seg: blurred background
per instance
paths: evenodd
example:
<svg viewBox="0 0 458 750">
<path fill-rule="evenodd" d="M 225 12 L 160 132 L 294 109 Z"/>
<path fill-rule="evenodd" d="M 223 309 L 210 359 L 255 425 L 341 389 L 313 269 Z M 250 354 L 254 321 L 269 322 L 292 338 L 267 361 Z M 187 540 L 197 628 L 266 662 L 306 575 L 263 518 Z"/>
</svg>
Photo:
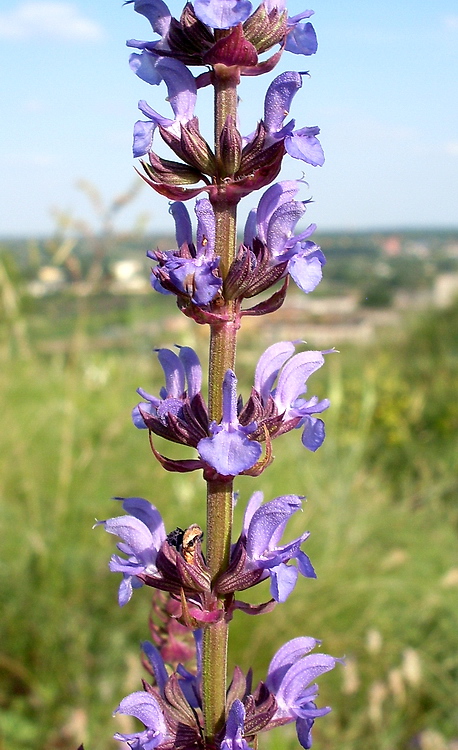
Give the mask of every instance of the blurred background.
<svg viewBox="0 0 458 750">
<path fill-rule="evenodd" d="M 316 723 L 314 747 L 335 750 L 458 750 L 458 545 L 457 541 L 458 315 L 458 99 L 458 12 L 453 2 L 355 3 L 318 0 L 314 5 L 320 55 L 304 60 L 285 55 L 277 71 L 304 66 L 310 73 L 291 108 L 299 126 L 320 124 L 327 161 L 323 169 L 307 167 L 302 198 L 313 197 L 306 218 L 319 226 L 316 236 L 328 260 L 322 283 L 311 296 L 291 289 L 286 305 L 268 320 L 247 319 L 240 335 L 238 369 L 241 393 L 248 396 L 256 360 L 268 345 L 282 339 L 306 339 L 308 348 L 339 348 L 310 382 L 309 393 L 331 398 L 325 445 L 314 455 L 305 452 L 295 432 L 274 443 L 276 461 L 259 481 L 240 477 L 236 530 L 251 492 L 261 487 L 267 500 L 289 492 L 307 495 L 304 513 L 290 524 L 291 539 L 306 528 L 312 533 L 305 547 L 319 575 L 317 581 L 300 581 L 292 597 L 271 615 L 250 620 L 235 616 L 230 643 L 230 664 L 254 668 L 255 680 L 261 679 L 275 650 L 287 639 L 304 634 L 322 639 L 322 651 L 346 658 L 346 666 L 320 679 L 320 705 L 332 705 L 332 714 Z M 169 528 L 205 522 L 204 485 L 200 475 L 166 475 L 153 460 L 145 433 L 134 430 L 129 419 L 138 386 L 158 393 L 163 375 L 151 349 L 176 344 L 194 345 L 206 366 L 207 330 L 178 315 L 173 299 L 151 293 L 146 249 L 174 247 L 173 228 L 166 203 L 136 179 L 129 150 L 137 100 L 143 97 L 164 116 L 170 113 L 164 90 L 139 81 L 128 69 L 125 38 L 151 38 L 146 19 L 109 0 L 66 2 L 29 0 L 0 8 L 3 116 L 0 125 L 0 393 L 2 425 L 0 432 L 0 750 L 73 750 L 84 740 L 86 750 L 119 748 L 111 734 L 133 728 L 110 715 L 123 696 L 141 686 L 140 642 L 147 638 L 151 596 L 145 588 L 121 611 L 116 604 L 118 577 L 107 570 L 115 539 L 91 525 L 118 512 L 111 496 L 144 496 L 159 507 Z M 261 114 L 268 76 L 241 86 L 241 129 L 248 134 Z M 260 747 L 269 750 L 298 748 L 293 726 L 260 738 Z M 204 91 L 199 117 L 209 138 L 212 120 L 210 94 Z M 281 177 L 301 179 L 303 165 L 290 159 Z M 241 220 L 260 197 L 255 193 L 241 204 Z M 267 587 L 252 591 L 253 602 L 268 599 Z M 165 443 L 159 447 L 170 455 L 184 455 Z M 298 2 L 290 3 L 291 15 L 303 9 Z"/>
</svg>

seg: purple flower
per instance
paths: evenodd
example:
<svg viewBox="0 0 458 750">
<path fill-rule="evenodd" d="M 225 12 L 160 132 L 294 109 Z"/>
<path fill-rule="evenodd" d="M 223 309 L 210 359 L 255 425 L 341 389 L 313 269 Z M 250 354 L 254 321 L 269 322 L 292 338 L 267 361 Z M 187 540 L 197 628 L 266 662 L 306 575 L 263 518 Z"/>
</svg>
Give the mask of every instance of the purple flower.
<svg viewBox="0 0 458 750">
<path fill-rule="evenodd" d="M 221 289 L 222 279 L 214 274 L 219 265 L 219 257 L 215 255 L 215 215 L 209 199 L 201 199 L 196 202 L 195 211 L 197 218 L 197 241 L 195 246 L 192 241 L 192 228 L 188 211 L 182 202 L 173 202 L 169 209 L 175 221 L 178 250 L 148 252 L 148 256 L 160 264 L 152 271 L 154 289 L 165 294 L 174 293 L 189 297 L 195 305 L 204 306 L 210 303 Z"/>
<path fill-rule="evenodd" d="M 316 53 L 318 46 L 316 34 L 312 24 L 308 22 L 304 24 L 300 23 L 303 19 L 308 18 L 315 12 L 311 10 L 306 10 L 301 13 L 288 18 L 288 34 L 285 49 L 295 54 L 301 54 L 308 56 Z"/>
<path fill-rule="evenodd" d="M 131 598 L 133 588 L 139 588 L 144 584 L 136 577 L 143 573 L 153 574 L 157 573 L 156 562 L 157 555 L 162 544 L 166 538 L 165 528 L 160 513 L 153 505 L 143 498 L 126 498 L 122 500 L 123 509 L 131 515 L 116 517 L 100 522 L 96 525 L 103 525 L 107 532 L 118 536 L 122 540 L 117 546 L 120 551 L 128 556 L 126 559 L 118 555 L 113 555 L 109 565 L 111 572 L 121 572 L 124 576 L 119 588 L 118 600 L 120 606 L 124 606 Z"/>
<path fill-rule="evenodd" d="M 202 377 L 202 371 L 198 357 L 195 351 L 189 347 L 178 347 L 179 351 L 178 357 L 173 351 L 164 348 L 156 349 L 159 361 L 164 371 L 166 384 L 160 391 L 160 398 L 150 394 L 138 387 L 137 392 L 146 400 L 135 406 L 132 412 L 132 419 L 135 426 L 140 429 L 147 429 L 142 414 L 149 414 L 154 416 L 166 426 L 168 414 L 181 415 L 184 403 L 189 401 L 200 392 Z"/>
<path fill-rule="evenodd" d="M 167 100 L 171 106 L 176 119 L 166 118 L 160 115 L 143 100 L 138 103 L 140 111 L 150 120 L 146 121 L 137 121 L 134 126 L 133 155 L 137 157 L 144 155 L 151 150 L 154 131 L 158 125 L 169 131 L 176 136 L 180 137 L 180 123 L 185 124 L 193 118 L 197 92 L 195 79 L 186 66 L 178 60 L 167 57 L 160 57 L 144 49 L 141 54 L 135 53 L 131 54 L 129 61 L 131 69 L 143 80 L 153 85 L 157 85 L 163 80 L 167 87 L 168 95 Z"/>
<path fill-rule="evenodd" d="M 231 706 L 226 723 L 225 734 L 221 744 L 221 750 L 249 750 L 249 746 L 247 742 L 243 737 L 245 717 L 245 709 L 241 701 L 236 699 Z"/>
<path fill-rule="evenodd" d="M 149 44 L 154 44 L 155 49 L 169 49 L 165 39 L 169 30 L 172 18 L 168 6 L 161 0 L 135 0 L 134 3 L 134 10 L 140 14 L 144 15 L 149 21 L 153 30 L 161 36 L 160 40 Z M 128 40 L 128 46 L 137 46 L 134 40 Z M 133 0 L 128 0 L 128 2 L 132 2 Z"/>
<path fill-rule="evenodd" d="M 313 291 L 322 278 L 322 268 L 326 260 L 319 246 L 307 239 L 315 230 L 317 225 L 313 224 L 297 235 L 293 234 L 296 225 L 306 211 L 306 201 L 293 200 L 300 187 L 300 181 L 282 181 L 269 187 L 260 199 L 257 209 L 252 211 L 248 217 L 245 229 L 244 243 L 251 245 L 255 236 L 265 243 L 276 263 L 287 261 L 287 270 L 299 288 L 306 293 Z"/>
<path fill-rule="evenodd" d="M 197 18 L 205 24 L 213 28 L 220 29 L 227 29 L 244 22 L 251 13 L 252 5 L 248 0 L 195 0 L 194 5 L 194 10 Z"/>
<path fill-rule="evenodd" d="M 128 714 L 140 720 L 146 726 L 144 731 L 131 734 L 127 734 L 115 733 L 114 738 L 128 744 L 132 750 L 152 750 L 164 742 L 168 734 L 166 722 L 160 705 L 156 698 L 152 694 L 142 691 L 138 691 L 129 695 L 123 699 L 114 713 Z"/>
<path fill-rule="evenodd" d="M 320 642 L 310 637 L 298 637 L 284 644 L 274 656 L 269 666 L 266 682 L 267 687 L 275 696 L 277 703 L 277 710 L 271 722 L 272 726 L 288 723 L 295 720 L 298 739 L 303 748 L 307 750 L 312 746 L 311 730 L 315 719 L 330 712 L 330 706 L 318 709 L 314 701 L 318 694 L 318 688 L 314 681 L 320 675 L 334 668 L 337 662 L 342 660 L 323 654 L 308 654 Z"/>
<path fill-rule="evenodd" d="M 263 569 L 264 573 L 261 580 L 270 576 L 271 582 L 270 588 L 272 597 L 278 602 L 284 602 L 288 597 L 294 588 L 299 572 L 305 577 L 315 578 L 316 574 L 308 557 L 300 548 L 309 535 L 309 531 L 285 545 L 279 543 L 289 518 L 302 507 L 302 499 L 296 495 L 280 496 L 263 505 L 263 493 L 258 491 L 253 494 L 246 508 L 243 525 L 242 535 L 246 537 L 247 567 L 252 570 Z M 297 560 L 297 568 L 287 564 L 291 560 Z"/>
<path fill-rule="evenodd" d="M 275 78 L 270 85 L 266 93 L 264 109 L 264 124 L 270 136 L 276 139 L 283 138 L 286 150 L 291 156 L 314 166 L 321 166 L 324 162 L 324 154 L 320 143 L 316 137 L 320 132 L 318 127 L 307 127 L 294 131 L 295 122 L 293 119 L 283 127 L 283 122 L 290 110 L 292 101 L 296 93 L 302 86 L 302 74 L 294 71 L 286 71 Z"/>
<path fill-rule="evenodd" d="M 306 10 L 292 17 L 288 17 L 288 34 L 285 49 L 295 54 L 302 54 L 308 56 L 316 53 L 318 47 L 316 34 L 312 24 L 308 22 L 304 24 L 299 23 L 304 19 L 311 17 L 315 12 L 312 10 Z M 286 9 L 286 0 L 263 0 L 267 11 L 270 12 L 275 9 L 280 13 Z"/>
<path fill-rule="evenodd" d="M 254 466 L 261 456 L 262 448 L 260 444 L 249 439 L 248 435 L 256 430 L 256 422 L 243 426 L 239 423 L 237 413 L 237 393 L 236 388 L 237 380 L 233 370 L 227 370 L 222 384 L 223 398 L 223 416 L 220 424 L 213 422 L 210 426 L 211 437 L 202 439 L 197 445 L 201 458 L 221 475 L 226 476 L 235 476 Z"/>
<path fill-rule="evenodd" d="M 315 396 L 309 399 L 300 398 L 307 390 L 306 382 L 310 375 L 319 369 L 324 363 L 323 351 L 306 351 L 295 354 L 295 342 L 283 341 L 270 346 L 261 356 L 256 366 L 254 387 L 261 399 L 262 405 L 266 408 L 271 397 L 279 413 L 283 415 L 283 421 L 299 419 L 295 427 L 303 427 L 302 442 L 305 447 L 312 451 L 316 451 L 324 441 L 325 435 L 324 421 L 312 415 L 320 413 L 328 408 L 330 403 L 328 399 L 320 400 Z M 276 380 L 276 388 L 272 389 Z"/>
</svg>

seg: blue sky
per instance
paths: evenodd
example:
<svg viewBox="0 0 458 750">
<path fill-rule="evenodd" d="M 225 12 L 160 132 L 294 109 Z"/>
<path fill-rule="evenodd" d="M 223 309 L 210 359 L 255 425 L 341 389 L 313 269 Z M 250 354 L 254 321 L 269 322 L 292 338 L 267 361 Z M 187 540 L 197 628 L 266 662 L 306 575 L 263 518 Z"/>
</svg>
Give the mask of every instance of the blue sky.
<svg viewBox="0 0 458 750">
<path fill-rule="evenodd" d="M 291 113 L 299 126 L 319 125 L 327 163 L 321 168 L 306 167 L 303 198 L 314 197 L 306 216 L 323 230 L 419 227 L 458 227 L 458 7 L 455 0 L 404 0 L 377 2 L 370 0 L 315 0 L 313 22 L 319 38 L 318 54 L 307 59 L 286 53 L 274 74 L 241 81 L 241 131 L 250 133 L 261 114 L 264 92 L 273 75 L 287 69 L 309 70 L 311 75 L 295 98 Z M 107 200 L 128 187 L 134 179 L 130 132 L 137 116 L 137 101 L 143 98 L 164 115 L 170 114 L 164 87 L 151 87 L 133 75 L 127 64 L 126 38 L 154 39 L 148 21 L 118 0 L 73 0 L 11 0 L 0 5 L 0 91 L 2 114 L 0 121 L 0 235 L 46 234 L 54 229 L 53 208 L 65 209 L 90 221 L 90 208 L 74 184 L 80 177 L 93 182 Z M 165 200 L 146 187 L 118 225 L 127 228 L 139 212 L 148 212 L 150 230 L 168 230 L 172 227 Z M 199 117 L 208 136 L 212 118 L 209 91 L 204 91 Z M 287 158 L 281 177 L 301 178 L 303 163 Z M 241 217 L 256 203 L 260 194 L 254 193 L 242 202 Z M 307 7 L 295 0 L 288 3 L 291 15 Z M 182 4 L 171 0 L 170 9 L 178 16 Z"/>
</svg>

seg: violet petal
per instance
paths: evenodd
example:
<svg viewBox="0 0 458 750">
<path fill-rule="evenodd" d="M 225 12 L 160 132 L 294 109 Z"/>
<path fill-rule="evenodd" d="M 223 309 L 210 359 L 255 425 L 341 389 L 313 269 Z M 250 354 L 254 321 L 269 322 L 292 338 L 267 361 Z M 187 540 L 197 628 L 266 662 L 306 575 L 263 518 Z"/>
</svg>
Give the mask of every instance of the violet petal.
<svg viewBox="0 0 458 750">
<path fill-rule="evenodd" d="M 314 452 L 321 446 L 325 438 L 325 425 L 322 420 L 311 416 L 306 416 L 304 419 L 304 427 L 301 440 L 302 440 L 303 445 L 311 451 Z"/>
<path fill-rule="evenodd" d="M 266 349 L 259 359 L 255 370 L 254 387 L 259 394 L 264 405 L 266 404 L 278 373 L 287 360 L 295 353 L 295 346 L 293 342 L 283 341 L 272 345 Z"/>
<path fill-rule="evenodd" d="M 286 71 L 275 78 L 270 85 L 266 93 L 264 107 L 264 125 L 270 133 L 277 133 L 282 127 L 283 121 L 289 112 L 293 98 L 302 85 L 302 79 L 300 73 L 293 71 Z"/>
<path fill-rule="evenodd" d="M 192 242 L 192 228 L 190 216 L 183 202 L 177 201 L 171 204 L 169 208 L 169 212 L 172 216 L 175 222 L 176 234 L 176 239 L 178 248 L 181 248 L 184 243 L 190 245 Z"/>
<path fill-rule="evenodd" d="M 252 5 L 248 0 L 195 0 L 194 5 L 194 10 L 198 19 L 212 28 L 221 29 L 225 29 L 230 28 L 244 22 L 251 13 Z"/>
<path fill-rule="evenodd" d="M 296 23 L 288 34 L 285 47 L 286 50 L 295 54 L 302 54 L 308 56 L 317 53 L 318 44 L 315 30 L 311 23 L 299 24 L 301 23 Z M 288 19 L 290 23 L 292 19 Z"/>
<path fill-rule="evenodd" d="M 268 570 L 271 578 L 270 591 L 272 596 L 277 602 L 281 603 L 285 602 L 293 590 L 297 581 L 298 571 L 296 567 L 282 563 Z"/>
</svg>

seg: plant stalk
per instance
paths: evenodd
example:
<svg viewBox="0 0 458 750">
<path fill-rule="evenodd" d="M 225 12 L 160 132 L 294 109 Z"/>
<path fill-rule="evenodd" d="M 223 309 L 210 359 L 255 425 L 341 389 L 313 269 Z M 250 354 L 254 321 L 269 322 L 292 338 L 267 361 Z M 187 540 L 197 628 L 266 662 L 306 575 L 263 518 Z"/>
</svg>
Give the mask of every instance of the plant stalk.
<svg viewBox="0 0 458 750">
<path fill-rule="evenodd" d="M 215 738 L 225 723 L 227 664 L 228 624 L 223 621 L 205 627 L 203 638 L 202 669 L 202 691 L 206 746 L 208 750 L 215 747 Z M 222 384 L 226 370 L 235 368 L 236 340 L 238 325 L 235 302 L 229 301 L 220 308 L 221 322 L 210 326 L 208 403 L 210 420 L 220 421 L 222 416 Z M 227 568 L 229 562 L 232 528 L 233 480 L 226 482 L 207 482 L 207 562 L 213 580 Z M 224 184 L 220 182 L 216 197 L 212 199 L 216 222 L 216 233 L 215 252 L 220 258 L 220 272 L 224 279 L 235 256 L 236 248 L 236 206 L 225 198 Z M 236 116 L 238 76 L 225 70 L 214 70 L 214 100 L 215 152 L 218 159 L 224 158 L 220 148 L 220 134 L 228 115 Z"/>
</svg>

